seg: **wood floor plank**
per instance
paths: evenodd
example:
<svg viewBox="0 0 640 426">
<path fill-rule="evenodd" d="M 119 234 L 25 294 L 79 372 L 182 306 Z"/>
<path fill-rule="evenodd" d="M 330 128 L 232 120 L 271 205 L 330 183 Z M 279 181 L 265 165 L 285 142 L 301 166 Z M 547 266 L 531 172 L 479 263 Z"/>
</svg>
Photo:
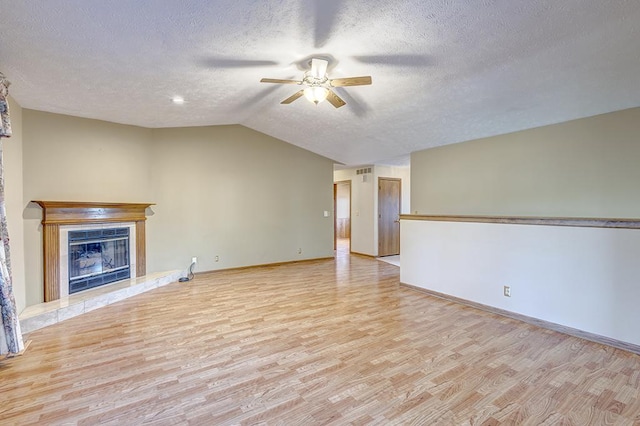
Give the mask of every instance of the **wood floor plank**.
<svg viewBox="0 0 640 426">
<path fill-rule="evenodd" d="M 400 286 L 397 266 L 340 251 L 336 259 L 199 274 L 192 282 L 172 284 L 30 333 L 30 349 L 21 356 L 0 361 L 0 424 L 150 424 L 161 425 L 188 424 L 361 425 L 367 424 L 502 425 L 521 424 L 606 425 L 640 425 L 640 356 L 464 306 Z"/>
</svg>

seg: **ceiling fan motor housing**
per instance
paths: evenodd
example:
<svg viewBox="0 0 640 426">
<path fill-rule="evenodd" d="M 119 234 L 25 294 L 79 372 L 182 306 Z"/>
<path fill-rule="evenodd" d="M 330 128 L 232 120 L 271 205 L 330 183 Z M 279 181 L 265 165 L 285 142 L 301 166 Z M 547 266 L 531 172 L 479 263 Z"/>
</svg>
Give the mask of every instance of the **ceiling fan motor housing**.
<svg viewBox="0 0 640 426">
<path fill-rule="evenodd" d="M 319 78 L 314 76 L 309 72 L 307 72 L 304 76 L 302 83 L 310 87 L 328 87 L 329 85 L 329 80 L 326 74 L 322 77 Z"/>
</svg>

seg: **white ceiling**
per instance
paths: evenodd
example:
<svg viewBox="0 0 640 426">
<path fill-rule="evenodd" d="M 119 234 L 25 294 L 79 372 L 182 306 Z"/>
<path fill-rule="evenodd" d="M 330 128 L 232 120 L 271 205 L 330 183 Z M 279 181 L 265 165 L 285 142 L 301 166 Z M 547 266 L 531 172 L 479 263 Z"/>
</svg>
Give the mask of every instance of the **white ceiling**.
<svg viewBox="0 0 640 426">
<path fill-rule="evenodd" d="M 0 0 L 0 69 L 12 83 L 9 91 L 21 107 L 148 127 L 178 127 L 238 123 L 349 165 L 373 163 L 394 164 L 412 151 L 584 117 L 640 105 L 640 0 L 561 0 L 340 0 L 218 0 L 214 1 L 136 0 Z M 259 84 L 260 77 L 300 79 L 310 56 L 331 57 L 330 78 L 371 75 L 374 85 L 334 89 L 348 104 L 337 110 L 326 102 L 316 106 L 302 98 L 287 106 L 278 103 L 298 90 L 298 86 Z M 177 94 L 187 99 L 182 107 L 169 102 Z"/>
</svg>

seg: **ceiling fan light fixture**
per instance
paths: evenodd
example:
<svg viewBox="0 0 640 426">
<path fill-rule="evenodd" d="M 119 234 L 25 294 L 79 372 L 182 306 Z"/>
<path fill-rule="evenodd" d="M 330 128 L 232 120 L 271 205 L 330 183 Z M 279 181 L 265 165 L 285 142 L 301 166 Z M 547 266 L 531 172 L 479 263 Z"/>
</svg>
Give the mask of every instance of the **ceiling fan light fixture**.
<svg viewBox="0 0 640 426">
<path fill-rule="evenodd" d="M 304 89 L 304 94 L 307 99 L 311 102 L 317 104 L 324 101 L 328 97 L 329 91 L 326 87 L 317 86 L 315 87 L 308 87 Z"/>
<path fill-rule="evenodd" d="M 327 74 L 328 60 L 317 58 L 312 58 L 310 62 L 310 69 L 304 73 L 302 80 L 263 78 L 259 81 L 263 83 L 288 84 L 293 84 L 302 86 L 303 88 L 279 103 L 286 105 L 290 104 L 296 100 L 303 96 L 316 105 L 326 100 L 335 108 L 340 108 L 347 103 L 331 90 L 334 87 L 359 86 L 372 84 L 371 76 L 350 77 L 330 79 Z"/>
</svg>

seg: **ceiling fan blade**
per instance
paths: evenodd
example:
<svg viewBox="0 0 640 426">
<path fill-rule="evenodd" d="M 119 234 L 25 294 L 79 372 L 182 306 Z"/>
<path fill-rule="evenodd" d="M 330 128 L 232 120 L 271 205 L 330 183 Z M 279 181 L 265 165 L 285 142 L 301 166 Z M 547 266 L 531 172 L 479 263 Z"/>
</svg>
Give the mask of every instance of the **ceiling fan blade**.
<svg viewBox="0 0 640 426">
<path fill-rule="evenodd" d="M 303 96 L 304 92 L 304 90 L 300 90 L 288 98 L 282 101 L 281 104 L 289 104 L 301 97 Z"/>
<path fill-rule="evenodd" d="M 422 55 L 400 54 L 391 54 L 389 55 L 373 55 L 353 56 L 354 59 L 362 63 L 369 64 L 377 64 L 395 66 L 414 66 L 418 67 L 431 65 L 433 61 L 429 56 Z"/>
<path fill-rule="evenodd" d="M 353 86 L 368 85 L 372 84 L 371 76 L 362 76 L 360 77 L 355 77 L 343 78 L 331 79 L 329 84 L 333 87 L 340 87 Z"/>
<path fill-rule="evenodd" d="M 273 66 L 278 65 L 278 62 L 267 60 L 251 60 L 243 59 L 212 56 L 207 57 L 200 59 L 201 64 L 207 67 L 214 68 L 241 68 L 256 67 Z"/>
<path fill-rule="evenodd" d="M 287 84 L 296 84 L 298 85 L 302 83 L 301 81 L 284 79 L 280 79 L 262 78 L 259 82 L 266 83 Z"/>
<path fill-rule="evenodd" d="M 347 103 L 336 94 L 333 91 L 329 90 L 327 97 L 327 101 L 332 104 L 335 108 L 339 108 L 345 105 Z"/>
<path fill-rule="evenodd" d="M 321 59 L 316 58 L 312 58 L 311 63 L 311 74 L 313 78 L 322 79 L 326 74 L 327 67 L 328 65 L 328 61 Z"/>
</svg>

